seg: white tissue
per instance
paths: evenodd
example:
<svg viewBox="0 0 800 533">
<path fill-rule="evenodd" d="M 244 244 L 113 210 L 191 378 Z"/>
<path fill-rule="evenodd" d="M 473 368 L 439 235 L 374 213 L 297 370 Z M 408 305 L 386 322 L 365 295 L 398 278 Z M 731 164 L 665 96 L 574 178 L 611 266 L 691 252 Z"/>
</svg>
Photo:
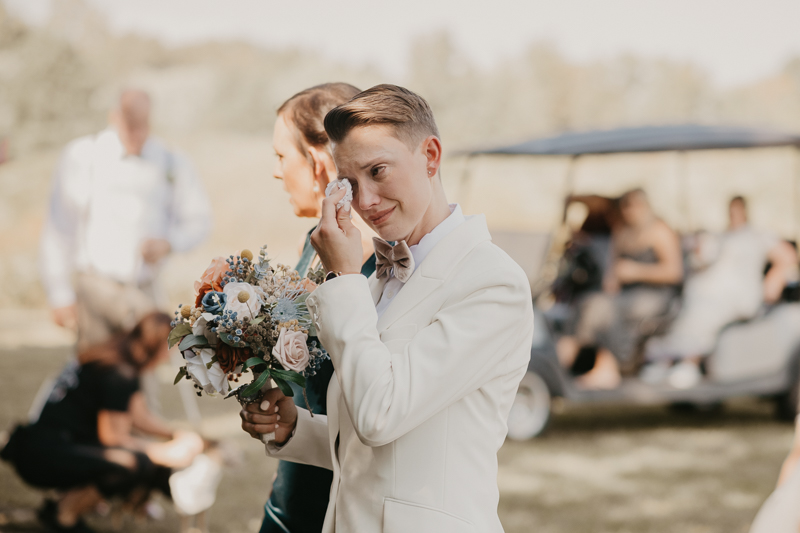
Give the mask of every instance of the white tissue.
<svg viewBox="0 0 800 533">
<path fill-rule="evenodd" d="M 335 191 L 344 188 L 346 190 L 345 196 L 336 204 L 337 211 L 343 207 L 348 211 L 350 210 L 350 205 L 353 199 L 352 186 L 347 178 L 332 181 L 327 185 L 325 193 L 326 197 L 331 196 Z"/>
</svg>

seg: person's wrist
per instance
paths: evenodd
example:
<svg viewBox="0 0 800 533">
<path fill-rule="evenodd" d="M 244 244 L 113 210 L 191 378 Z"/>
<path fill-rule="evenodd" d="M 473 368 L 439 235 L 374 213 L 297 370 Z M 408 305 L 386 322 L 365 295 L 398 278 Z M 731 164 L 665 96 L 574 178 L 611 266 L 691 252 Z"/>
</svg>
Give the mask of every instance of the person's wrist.
<svg viewBox="0 0 800 533">
<path fill-rule="evenodd" d="M 297 427 L 297 421 L 296 419 L 293 425 L 282 440 L 278 441 L 277 439 L 272 441 L 276 447 L 282 447 L 290 441 L 294 435 Z"/>
</svg>

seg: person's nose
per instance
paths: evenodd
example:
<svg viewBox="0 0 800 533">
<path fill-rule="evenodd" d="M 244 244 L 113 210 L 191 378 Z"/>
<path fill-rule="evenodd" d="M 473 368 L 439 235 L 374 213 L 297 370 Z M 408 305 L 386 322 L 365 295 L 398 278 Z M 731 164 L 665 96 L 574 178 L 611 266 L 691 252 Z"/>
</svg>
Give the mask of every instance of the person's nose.
<svg viewBox="0 0 800 533">
<path fill-rule="evenodd" d="M 366 211 L 380 203 L 381 198 L 371 185 L 359 186 L 356 194 L 356 198 L 360 210 Z"/>
<path fill-rule="evenodd" d="M 274 178 L 279 180 L 283 180 L 283 175 L 280 161 L 276 161 L 273 171 L 273 176 Z"/>
</svg>

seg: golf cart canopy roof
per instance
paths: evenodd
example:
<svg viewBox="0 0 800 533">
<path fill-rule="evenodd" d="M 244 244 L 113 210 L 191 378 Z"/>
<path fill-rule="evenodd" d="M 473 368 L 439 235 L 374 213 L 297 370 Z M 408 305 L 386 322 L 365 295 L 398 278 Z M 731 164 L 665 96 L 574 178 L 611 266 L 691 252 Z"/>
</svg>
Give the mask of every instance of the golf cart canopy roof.
<svg viewBox="0 0 800 533">
<path fill-rule="evenodd" d="M 683 125 L 651 126 L 569 133 L 498 148 L 471 151 L 468 155 L 491 154 L 520 155 L 571 155 L 671 151 L 790 146 L 800 147 L 800 136 L 779 131 L 757 128 L 687 124 Z"/>
</svg>

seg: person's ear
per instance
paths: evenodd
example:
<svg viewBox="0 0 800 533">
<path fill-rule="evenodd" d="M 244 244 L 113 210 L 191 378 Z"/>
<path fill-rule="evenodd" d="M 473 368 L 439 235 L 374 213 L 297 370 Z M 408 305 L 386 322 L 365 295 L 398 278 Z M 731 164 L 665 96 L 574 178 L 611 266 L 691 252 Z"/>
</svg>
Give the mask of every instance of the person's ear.
<svg viewBox="0 0 800 533">
<path fill-rule="evenodd" d="M 436 175 L 441 164 L 442 150 L 441 142 L 438 137 L 431 135 L 422 142 L 422 151 L 426 158 L 426 165 L 429 177 L 432 177 Z"/>
<path fill-rule="evenodd" d="M 317 186 L 323 193 L 328 183 L 336 178 L 335 166 L 331 157 L 326 151 L 310 146 L 308 150 L 313 162 L 315 182 Z"/>
</svg>

